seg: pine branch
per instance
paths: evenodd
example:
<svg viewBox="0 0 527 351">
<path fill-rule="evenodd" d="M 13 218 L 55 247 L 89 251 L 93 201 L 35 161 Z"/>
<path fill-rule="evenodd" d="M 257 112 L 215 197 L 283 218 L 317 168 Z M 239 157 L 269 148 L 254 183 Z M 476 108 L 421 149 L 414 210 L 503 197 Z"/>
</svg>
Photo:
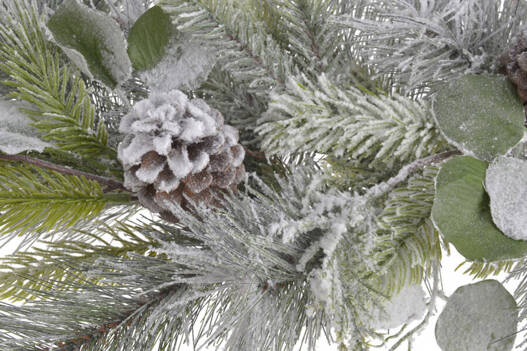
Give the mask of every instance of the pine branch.
<svg viewBox="0 0 527 351">
<path fill-rule="evenodd" d="M 227 350 L 289 350 L 300 340 L 312 349 L 323 330 L 330 330 L 332 314 L 337 312 L 335 321 L 342 329 L 353 324 L 362 325 L 350 338 L 364 341 L 363 321 L 359 322 L 371 298 L 367 282 L 357 284 L 356 278 L 368 263 L 363 258 L 369 236 L 361 234 L 362 222 L 354 220 L 363 203 L 344 193 L 323 190 L 323 181 L 313 173 L 295 168 L 290 179 L 279 179 L 280 194 L 261 183 L 259 191 L 247 186 L 248 193 L 225 198 L 220 210 L 196 206 L 196 217 L 177 207 L 172 209 L 185 229 L 177 231 L 191 240 L 185 241 L 156 237 L 160 245 L 151 250 L 165 258 L 134 255 L 119 257 L 101 254 L 93 263 L 74 269 L 91 277 L 99 277 L 107 284 L 99 286 L 76 282 L 53 282 L 53 289 L 45 293 L 39 292 L 44 300 L 21 307 L 0 306 L 0 329 L 15 337 L 0 338 L 0 346 L 34 351 L 36 345 L 50 347 L 60 342 L 67 342 L 65 348 L 83 342 L 86 350 L 150 350 L 156 342 L 171 347 L 188 337 L 196 346 L 224 344 Z M 323 258 L 318 248 L 328 255 L 337 266 L 344 267 L 339 273 L 349 279 L 338 280 L 344 284 L 333 283 L 342 299 L 326 306 L 309 283 L 310 271 L 315 271 Z M 337 249 L 332 245 L 334 230 L 338 231 L 350 244 Z M 202 327 L 198 329 L 196 318 L 202 311 L 204 315 Z M 346 226 L 360 230 L 357 234 L 342 232 Z M 319 240 L 319 246 L 311 251 L 311 245 Z M 105 329 L 118 323 L 114 329 Z M 106 330 L 103 336 L 99 329 Z"/>
<path fill-rule="evenodd" d="M 502 273 L 511 273 L 517 268 L 525 264 L 525 262 L 522 258 L 521 260 L 508 260 L 493 262 L 478 262 L 464 261 L 456 267 L 456 271 L 468 263 L 469 267 L 462 273 L 472 275 L 476 279 L 484 279 L 492 275 L 498 275 Z"/>
<path fill-rule="evenodd" d="M 242 130 L 242 139 L 254 143 L 255 136 L 252 132 L 257 119 L 267 107 L 269 92 L 273 89 L 283 89 L 284 83 L 294 66 L 290 57 L 281 50 L 279 46 L 267 32 L 264 24 L 251 15 L 253 11 L 246 1 L 222 0 L 163 0 L 161 4 L 166 11 L 171 13 L 173 21 L 180 32 L 190 35 L 193 41 L 215 50 L 217 61 L 215 70 L 210 74 L 207 81 L 198 92 L 207 102 L 222 112 L 228 123 Z"/>
<path fill-rule="evenodd" d="M 431 2 L 420 0 L 373 0 L 364 5 L 364 11 L 357 13 L 351 12 L 348 19 L 337 19 L 338 23 L 343 24 L 359 32 L 355 39 L 359 54 L 368 65 L 373 65 L 380 74 L 393 74 L 397 85 L 409 92 L 413 90 L 431 86 L 438 82 L 454 79 L 468 73 L 478 74 L 495 71 L 497 67 L 497 60 L 506 48 L 511 38 L 525 22 L 527 7 L 523 1 L 512 0 L 503 2 L 471 0 L 463 0 L 454 2 L 447 0 L 439 0 Z"/>
<path fill-rule="evenodd" d="M 439 169 L 434 167 L 426 167 L 422 174 L 412 177 L 406 185 L 397 188 L 389 194 L 383 211 L 378 218 L 380 237 L 377 257 L 381 266 L 385 267 L 385 274 L 379 279 L 384 291 L 391 295 L 398 292 L 404 285 L 418 284 L 431 273 L 433 263 L 441 261 L 441 247 L 439 234 L 430 220 L 431 210 L 434 201 L 435 189 L 434 181 Z"/>
<path fill-rule="evenodd" d="M 123 184 L 113 179 L 69 168 L 49 162 L 23 155 L 8 155 L 0 154 L 0 160 L 11 161 L 17 161 L 26 163 L 34 165 L 40 168 L 52 170 L 62 174 L 71 175 L 97 181 L 100 184 L 107 187 L 103 190 L 106 192 L 117 190 L 128 192 L 128 191 Z"/>
<path fill-rule="evenodd" d="M 82 176 L 63 174 L 31 165 L 25 166 L 20 165 L 16 167 L 3 163 L 0 167 L 0 209 L 3 213 L 0 219 L 0 232 L 5 234 L 24 233 L 29 236 L 36 238 L 43 232 L 60 228 L 68 228 L 81 221 L 92 219 L 98 214 L 109 204 L 116 204 L 127 203 L 131 200 L 128 194 L 116 193 L 105 193 L 97 181 L 89 180 Z"/>
<path fill-rule="evenodd" d="M 74 285 L 83 281 L 98 285 L 105 284 L 95 276 L 87 277 L 83 271 L 76 272 L 70 267 L 81 267 L 87 264 L 93 264 L 96 259 L 101 256 L 128 257 L 132 254 L 137 254 L 141 255 L 152 254 L 151 250 L 157 243 L 151 236 L 156 233 L 147 227 L 117 222 L 115 229 L 102 223 L 95 233 L 88 233 L 96 239 L 93 243 L 84 242 L 79 240 L 63 240 L 55 242 L 41 242 L 46 248 L 34 248 L 30 251 L 17 253 L 0 258 L 0 298 L 18 301 L 37 298 L 36 291 L 44 292 L 50 290 L 52 284 L 47 282 L 68 281 Z"/>
<path fill-rule="evenodd" d="M 281 51 L 271 39 L 267 37 L 262 24 L 253 20 L 247 13 L 248 8 L 245 3 L 226 0 L 215 1 L 211 0 L 165 0 L 160 3 L 171 15 L 178 30 L 183 33 L 191 34 L 193 39 L 211 46 L 218 50 L 219 64 L 236 79 L 247 84 L 250 92 L 267 95 L 271 86 L 282 85 L 290 72 L 291 65 L 287 56 L 281 56 Z"/>
<path fill-rule="evenodd" d="M 257 132 L 263 135 L 262 149 L 270 154 L 285 154 L 293 152 L 316 152 L 360 160 L 370 160 L 371 164 L 392 165 L 396 162 L 404 164 L 414 159 L 435 153 L 443 148 L 445 143 L 433 123 L 426 103 L 412 100 L 396 94 L 390 97 L 364 92 L 351 87 L 346 90 L 339 89 L 322 74 L 316 83 L 309 82 L 306 86 L 299 81 L 291 79 L 288 83 L 288 90 L 281 94 L 273 94 L 269 110 L 261 120 Z"/>
<path fill-rule="evenodd" d="M 31 103 L 37 110 L 25 110 L 34 120 L 33 125 L 44 134 L 44 139 L 56 143 L 61 149 L 74 151 L 84 157 L 103 156 L 112 161 L 116 160 L 116 152 L 107 145 L 108 134 L 102 121 L 97 122 L 95 110 L 80 74 L 69 67 L 56 47 L 46 40 L 42 30 L 46 26 L 38 14 L 37 5 L 32 1 L 5 3 L 1 10 L 2 16 L 0 27 L 0 69 L 9 74 L 11 80 L 4 83 L 18 90 L 11 96 Z"/>
</svg>

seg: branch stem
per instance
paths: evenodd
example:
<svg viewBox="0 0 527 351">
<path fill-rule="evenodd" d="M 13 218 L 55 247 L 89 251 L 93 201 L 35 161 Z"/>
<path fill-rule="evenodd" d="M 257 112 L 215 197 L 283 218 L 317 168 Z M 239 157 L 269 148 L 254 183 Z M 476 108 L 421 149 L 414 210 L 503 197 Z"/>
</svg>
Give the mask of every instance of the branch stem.
<svg viewBox="0 0 527 351">
<path fill-rule="evenodd" d="M 15 161 L 22 162 L 34 165 L 43 168 L 55 171 L 60 173 L 65 174 L 81 177 L 85 177 L 87 179 L 94 180 L 98 182 L 102 185 L 106 186 L 105 192 L 109 192 L 115 190 L 128 191 L 123 184 L 116 180 L 109 178 L 85 172 L 73 169 L 46 161 L 31 157 L 23 155 L 12 155 L 0 154 L 0 160 L 11 161 Z"/>
<path fill-rule="evenodd" d="M 386 194 L 394 189 L 398 185 L 403 182 L 411 175 L 421 169 L 431 164 L 440 162 L 453 156 L 458 155 L 462 155 L 460 151 L 454 150 L 456 151 L 449 151 L 433 155 L 420 159 L 416 160 L 402 168 L 397 175 L 384 182 L 374 186 L 367 191 L 366 194 L 367 197 L 376 198 L 380 197 Z"/>
</svg>

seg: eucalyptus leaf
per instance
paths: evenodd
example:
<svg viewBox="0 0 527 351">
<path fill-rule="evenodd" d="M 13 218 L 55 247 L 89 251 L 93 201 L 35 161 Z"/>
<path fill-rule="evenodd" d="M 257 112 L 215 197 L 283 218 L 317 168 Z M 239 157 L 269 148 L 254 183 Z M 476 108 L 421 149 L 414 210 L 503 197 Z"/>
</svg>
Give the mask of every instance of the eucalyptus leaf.
<svg viewBox="0 0 527 351">
<path fill-rule="evenodd" d="M 30 125 L 31 120 L 24 113 L 20 111 L 20 108 L 26 108 L 29 106 L 14 101 L 4 100 L 0 100 L 0 152 L 7 154 L 17 154 L 26 151 L 33 151 L 42 152 L 47 147 L 53 147 L 53 145 L 41 140 L 36 129 Z"/>
<path fill-rule="evenodd" d="M 509 292 L 497 280 L 486 280 L 460 287 L 450 296 L 446 305 L 439 317 L 435 329 L 436 340 L 442 351 L 511 351 L 514 345 L 518 319 L 517 304 Z"/>
<path fill-rule="evenodd" d="M 205 81 L 216 63 L 217 57 L 213 50 L 194 40 L 189 35 L 181 35 L 176 40 L 172 40 L 168 46 L 166 51 L 166 55 L 152 68 L 141 73 L 141 78 L 148 86 L 153 91 L 169 91 L 175 89 L 180 89 L 185 90 L 198 88 Z"/>
<path fill-rule="evenodd" d="M 499 157 L 487 169 L 485 181 L 485 186 L 490 198 L 490 205 L 493 221 L 504 234 L 511 238 L 519 240 L 527 240 L 527 161 L 509 157 Z"/>
<path fill-rule="evenodd" d="M 490 212 L 489 197 L 485 191 L 483 184 L 488 163 L 468 156 L 459 156 L 451 159 L 443 164 L 436 179 L 436 190 L 434 202 L 432 209 L 432 219 L 434 224 L 446 240 L 452 243 L 461 254 L 468 259 L 482 261 L 493 261 L 523 257 L 527 252 L 527 242 L 512 239 L 504 235 L 495 225 Z"/>
<path fill-rule="evenodd" d="M 434 115 L 441 131 L 448 141 L 466 154 L 471 155 L 479 159 L 489 161 L 499 155 L 503 155 L 521 140 L 524 132 L 524 112 L 522 104 L 514 88 L 506 77 L 498 76 L 466 75 L 442 87 L 435 98 L 433 109 Z"/>
<path fill-rule="evenodd" d="M 116 21 L 103 13 L 92 9 L 74 0 L 64 2 L 50 18 L 47 25 L 57 43 L 68 57 L 86 74 L 113 89 L 131 76 L 131 63 L 127 53 L 127 47 L 124 35 Z"/>
<path fill-rule="evenodd" d="M 165 49 L 168 44 L 171 30 L 170 16 L 166 13 L 158 6 L 154 6 L 139 17 L 131 29 L 128 36 L 128 54 L 134 69 L 141 71 L 153 68 L 161 60 L 165 54 Z"/>
</svg>

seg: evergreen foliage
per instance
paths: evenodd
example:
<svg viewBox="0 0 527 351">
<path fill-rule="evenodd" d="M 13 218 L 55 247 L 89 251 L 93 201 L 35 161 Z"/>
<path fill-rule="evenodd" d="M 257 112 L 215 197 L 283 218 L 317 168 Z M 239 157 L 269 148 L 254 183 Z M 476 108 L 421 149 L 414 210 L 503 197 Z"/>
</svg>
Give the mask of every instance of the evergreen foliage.
<svg viewBox="0 0 527 351">
<path fill-rule="evenodd" d="M 432 265 L 440 262 L 442 254 L 441 240 L 438 232 L 431 223 L 430 216 L 435 193 L 434 188 L 434 179 L 437 174 L 437 168 L 430 167 L 425 169 L 422 175 L 418 175 L 409 179 L 408 184 L 398 188 L 391 192 L 382 213 L 378 216 L 380 231 L 390 233 L 387 245 L 380 251 L 378 258 L 387 268 L 387 272 L 382 278 L 382 283 L 390 294 L 401 289 L 403 286 L 420 282 L 431 273 Z"/>
<path fill-rule="evenodd" d="M 36 237 L 43 232 L 56 230 L 70 227 L 81 221 L 93 219 L 109 204 L 116 204 L 129 202 L 129 195 L 118 193 L 105 193 L 101 185 L 96 181 L 77 176 L 65 175 L 58 172 L 50 171 L 38 167 L 15 165 L 3 162 L 0 166 L 0 210 L 2 214 L 0 221 L 0 233 L 4 234 L 13 233 L 24 233 L 29 236 Z"/>
<path fill-rule="evenodd" d="M 84 157 L 102 156 L 110 160 L 116 160 L 116 152 L 107 146 L 108 136 L 105 126 L 96 118 L 96 114 L 83 80 L 64 60 L 59 50 L 47 40 L 43 31 L 45 26 L 36 6 L 32 6 L 25 2 L 12 2 L 4 0 L 1 8 L 2 17 L 0 28 L 0 57 L 2 61 L 0 68 L 11 77 L 5 84 L 17 89 L 11 96 L 31 103 L 35 108 L 27 111 L 34 121 L 33 125 L 44 134 L 44 139 L 54 142 L 61 149 L 75 152 Z"/>
<path fill-rule="evenodd" d="M 284 154 L 292 152 L 316 152 L 360 160 L 371 159 L 370 164 L 380 163 L 391 166 L 395 163 L 406 163 L 415 158 L 420 158 L 440 151 L 444 143 L 431 119 L 428 106 L 422 101 L 415 101 L 397 94 L 389 96 L 379 95 L 353 87 L 343 90 L 331 83 L 326 76 L 322 75 L 315 84 L 304 79 L 288 81 L 288 89 L 286 93 L 273 95 L 269 109 L 260 121 L 261 125 L 257 131 L 265 136 L 261 145 L 265 151 L 271 154 L 279 153 Z"/>
<path fill-rule="evenodd" d="M 475 249 L 479 255 L 460 264 L 469 264 L 465 272 L 478 279 L 503 272 L 520 280 L 515 296 L 520 316 L 508 314 L 508 328 L 502 328 L 511 348 L 514 328 L 527 320 L 527 270 L 520 250 L 524 245 L 495 226 L 489 203 L 505 223 L 513 220 L 496 199 L 502 193 L 523 194 L 522 181 L 500 188 L 504 168 L 495 157 L 526 159 L 521 98 L 506 79 L 522 82 L 523 77 L 500 77 L 500 55 L 512 45 L 516 51 L 522 47 L 527 6 L 525 1 L 431 0 L 51 0 L 0 0 L 0 95 L 8 106 L 26 106 L 16 118 L 28 120 L 45 146 L 11 154 L 0 153 L 0 243 L 19 246 L 0 260 L 0 349 L 8 351 L 76 350 L 81 351 L 173 351 L 183 347 L 263 351 L 316 350 L 322 336 L 343 351 L 364 351 L 382 347 L 412 349 L 412 341 L 436 313 L 438 298 L 449 299 L 442 290 L 440 262 L 449 251 L 448 237 L 468 258 Z M 500 345 L 483 322 L 474 319 L 466 327 L 477 340 Z M 95 29 L 88 35 L 78 35 L 73 16 L 59 9 L 83 8 L 82 26 Z M 105 72 L 119 73 L 103 84 L 86 69 L 89 62 Z M 515 52 L 512 64 L 527 67 L 527 52 Z M 488 165 L 497 170 L 491 192 L 485 183 Z M 440 328 L 439 345 L 459 344 Z M 209 191 L 221 173 L 226 186 Z M 133 146 L 126 138 L 119 130 L 135 133 Z M 492 234 L 473 232 L 482 222 Z M 117 149 L 126 149 L 126 160 L 117 158 Z M 503 292 L 499 282 L 483 283 Z M 419 303 L 405 301 L 405 297 L 419 297 Z M 13 122 L 5 110 L 1 121 Z M 156 28 L 164 31 L 155 44 Z M 125 171 L 143 178 L 125 177 Z M 481 306 L 470 305 L 475 315 Z M 516 255 L 499 252 L 504 247 Z M 177 104 L 177 98 L 193 104 Z M 432 215 L 439 207 L 443 216 Z"/>
</svg>

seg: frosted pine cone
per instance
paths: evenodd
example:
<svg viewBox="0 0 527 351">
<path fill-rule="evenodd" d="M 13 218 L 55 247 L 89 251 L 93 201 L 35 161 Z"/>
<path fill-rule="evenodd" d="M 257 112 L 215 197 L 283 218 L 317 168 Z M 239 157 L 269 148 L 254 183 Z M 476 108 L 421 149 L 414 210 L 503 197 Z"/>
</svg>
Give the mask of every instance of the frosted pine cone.
<svg viewBox="0 0 527 351">
<path fill-rule="evenodd" d="M 516 85 L 518 94 L 522 102 L 523 103 L 527 102 L 527 27 L 513 40 L 511 46 L 500 58 L 500 70 L 509 77 L 510 80 Z"/>
<path fill-rule="evenodd" d="M 153 211 L 167 214 L 168 206 L 166 201 L 174 201 L 187 208 L 187 200 L 183 194 L 195 201 L 209 204 L 214 198 L 214 194 L 220 193 L 225 189 L 234 189 L 243 178 L 245 173 L 243 162 L 245 154 L 243 147 L 238 142 L 239 137 L 236 129 L 224 123 L 223 117 L 220 112 L 210 107 L 201 99 L 189 100 L 185 94 L 177 90 L 173 90 L 167 93 L 154 94 L 150 97 L 135 104 L 132 109 L 121 121 L 120 132 L 127 135 L 119 145 L 118 156 L 124 167 L 125 187 L 136 193 L 141 203 Z"/>
</svg>

